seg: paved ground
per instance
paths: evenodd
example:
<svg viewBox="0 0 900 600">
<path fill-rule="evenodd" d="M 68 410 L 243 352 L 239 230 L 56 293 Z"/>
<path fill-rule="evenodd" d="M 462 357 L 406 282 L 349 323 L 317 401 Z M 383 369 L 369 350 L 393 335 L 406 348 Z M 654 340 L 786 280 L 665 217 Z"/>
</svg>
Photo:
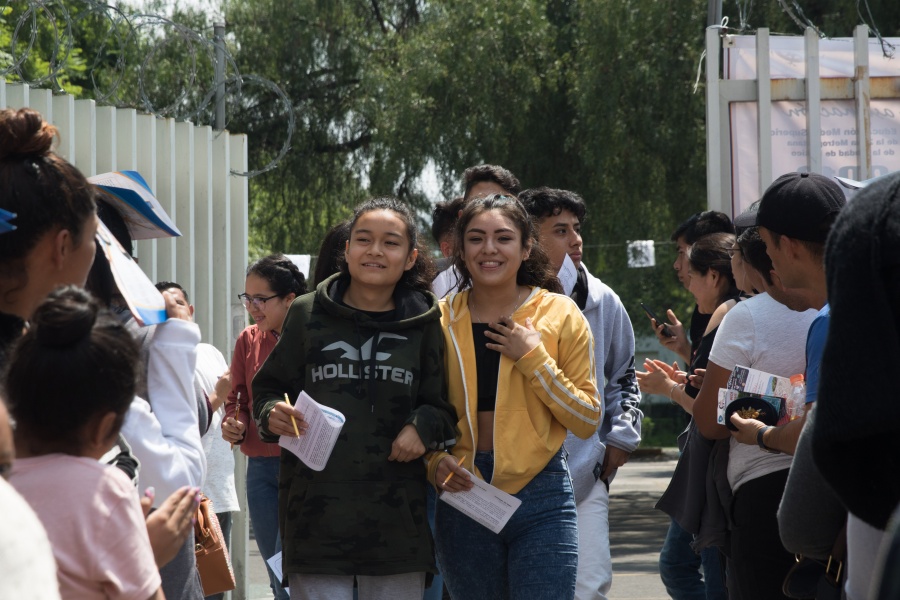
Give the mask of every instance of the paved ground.
<svg viewBox="0 0 900 600">
<path fill-rule="evenodd" d="M 674 469 L 676 453 L 667 452 L 656 460 L 635 460 L 625 465 L 619 472 L 612 485 L 610 505 L 610 539 L 614 578 L 609 600 L 661 600 L 669 598 L 658 576 L 658 557 L 669 523 L 668 517 L 653 507 L 667 485 Z"/>
<path fill-rule="evenodd" d="M 614 577 L 610 600 L 663 600 L 669 598 L 658 576 L 658 556 L 668 525 L 668 518 L 653 507 L 667 485 L 674 469 L 676 456 L 674 451 L 666 451 L 659 457 L 634 460 L 621 469 L 613 483 L 610 510 L 612 552 Z M 251 600 L 271 599 L 263 563 L 251 540 L 249 568 Z"/>
</svg>

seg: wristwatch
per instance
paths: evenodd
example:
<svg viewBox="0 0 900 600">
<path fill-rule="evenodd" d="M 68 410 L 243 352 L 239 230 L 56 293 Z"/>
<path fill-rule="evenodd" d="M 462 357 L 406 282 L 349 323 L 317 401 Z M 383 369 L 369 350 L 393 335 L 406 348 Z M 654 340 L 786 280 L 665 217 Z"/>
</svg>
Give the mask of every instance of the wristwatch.
<svg viewBox="0 0 900 600">
<path fill-rule="evenodd" d="M 765 452 L 773 454 L 781 454 L 781 452 L 777 450 L 767 447 L 764 442 L 764 433 L 773 428 L 773 426 L 766 426 L 761 428 L 757 432 L 757 441 L 759 448 Z"/>
</svg>

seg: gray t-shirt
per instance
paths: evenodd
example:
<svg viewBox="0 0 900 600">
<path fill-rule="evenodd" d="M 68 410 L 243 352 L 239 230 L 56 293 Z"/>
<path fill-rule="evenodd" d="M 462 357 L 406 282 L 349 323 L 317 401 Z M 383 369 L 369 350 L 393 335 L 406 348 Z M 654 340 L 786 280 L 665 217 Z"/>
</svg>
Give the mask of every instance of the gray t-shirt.
<svg viewBox="0 0 900 600">
<path fill-rule="evenodd" d="M 805 371 L 805 347 L 808 328 L 818 312 L 811 310 L 800 313 L 791 310 L 763 293 L 738 304 L 728 312 L 721 324 L 711 350 L 709 362 L 730 371 L 738 364 L 772 374 L 787 377 Z M 734 493 L 744 482 L 790 467 L 792 459 L 790 455 L 765 453 L 755 445 L 741 444 L 732 438 L 727 473 L 729 483 Z"/>
</svg>

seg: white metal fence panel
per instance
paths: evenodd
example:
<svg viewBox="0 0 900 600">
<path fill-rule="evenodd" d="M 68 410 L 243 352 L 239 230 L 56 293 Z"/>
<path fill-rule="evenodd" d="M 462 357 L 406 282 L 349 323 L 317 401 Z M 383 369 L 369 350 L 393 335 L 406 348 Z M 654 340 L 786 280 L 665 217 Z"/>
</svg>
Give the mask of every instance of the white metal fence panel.
<svg viewBox="0 0 900 600">
<path fill-rule="evenodd" d="M 32 107 L 59 129 L 58 153 L 73 163 L 87 176 L 109 171 L 134 169 L 140 172 L 183 234 L 180 238 L 137 242 L 136 254 L 141 267 L 152 281 L 171 280 L 181 283 L 191 294 L 205 341 L 214 345 L 230 358 L 236 336 L 246 323 L 245 312 L 235 297 L 242 289 L 248 254 L 248 214 L 249 188 L 246 178 L 231 175 L 232 171 L 247 172 L 247 136 L 214 131 L 210 128 L 139 113 L 135 110 L 96 105 L 93 100 L 80 100 L 0 79 L 0 108 Z"/>
<path fill-rule="evenodd" d="M 868 28 L 862 24 L 854 30 L 852 73 L 840 74 L 835 64 L 828 63 L 829 77 L 822 77 L 821 49 L 823 42 L 810 27 L 804 34 L 802 49 L 803 75 L 795 77 L 771 74 L 772 44 L 783 44 L 785 39 L 770 38 L 767 28 L 758 30 L 755 37 L 755 78 L 723 78 L 722 48 L 733 48 L 735 41 L 719 28 L 709 28 L 706 35 L 707 85 L 707 104 L 706 111 L 708 208 L 731 214 L 743 209 L 755 198 L 738 198 L 737 177 L 751 178 L 760 194 L 782 172 L 796 168 L 796 160 L 806 161 L 802 168 L 815 172 L 827 172 L 830 168 L 822 157 L 833 158 L 837 152 L 826 152 L 825 146 L 834 142 L 823 142 L 823 135 L 834 136 L 822 119 L 832 116 L 822 101 L 852 101 L 852 121 L 840 134 L 852 138 L 837 154 L 844 157 L 853 157 L 854 167 L 842 167 L 840 174 L 862 179 L 900 168 L 895 159 L 885 160 L 885 156 L 895 156 L 900 149 L 900 137 L 895 133 L 887 134 L 876 143 L 886 145 L 885 149 L 873 149 L 872 124 L 873 100 L 900 100 L 900 65 L 886 61 L 874 78 L 870 72 L 870 52 L 881 47 L 868 38 Z M 792 165 L 782 164 L 781 154 L 773 150 L 773 106 L 791 102 L 790 112 L 803 115 L 805 142 L 798 142 Z M 734 110 L 741 103 L 755 103 L 755 133 L 742 130 L 744 137 L 737 137 Z M 747 163 L 737 167 L 736 156 L 746 150 L 748 143 L 755 147 L 755 172 L 749 177 Z M 790 56 L 800 65 L 800 49 Z M 873 169 L 873 154 L 879 156 L 880 164 Z M 900 112 L 882 110 L 881 119 L 886 118 L 884 113 Z"/>
</svg>

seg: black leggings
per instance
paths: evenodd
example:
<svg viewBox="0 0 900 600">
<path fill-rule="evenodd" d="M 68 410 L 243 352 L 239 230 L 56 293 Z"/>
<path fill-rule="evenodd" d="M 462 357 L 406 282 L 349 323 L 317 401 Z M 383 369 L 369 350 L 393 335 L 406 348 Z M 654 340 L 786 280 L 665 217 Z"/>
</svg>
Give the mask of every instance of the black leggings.
<svg viewBox="0 0 900 600">
<path fill-rule="evenodd" d="M 775 600 L 789 598 L 782 593 L 782 585 L 788 571 L 795 562 L 794 556 L 783 547 L 778 531 L 777 512 L 785 487 L 789 469 L 784 469 L 744 483 L 735 494 L 732 505 L 733 528 L 731 538 L 731 554 L 728 574 L 729 578 L 728 587 L 731 597 L 740 600 Z"/>
</svg>

